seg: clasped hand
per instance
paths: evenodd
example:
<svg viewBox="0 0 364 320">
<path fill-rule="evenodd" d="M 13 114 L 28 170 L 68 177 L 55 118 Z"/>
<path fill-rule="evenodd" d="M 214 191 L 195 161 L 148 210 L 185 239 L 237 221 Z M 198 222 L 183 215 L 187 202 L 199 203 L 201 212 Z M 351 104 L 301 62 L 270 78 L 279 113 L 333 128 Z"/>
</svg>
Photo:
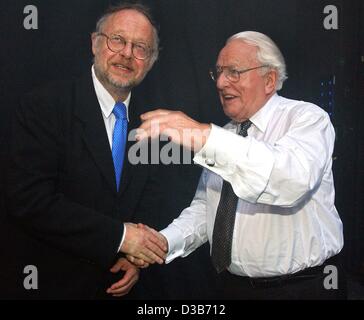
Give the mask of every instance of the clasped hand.
<svg viewBox="0 0 364 320">
<path fill-rule="evenodd" d="M 139 268 L 144 268 L 156 262 L 160 264 L 164 262 L 168 248 L 168 243 L 164 236 L 153 229 L 141 224 L 125 223 L 125 237 L 122 245 L 120 251 L 126 254 L 127 259 L 123 258 L 119 258 L 115 264 L 110 270 L 110 272 L 115 273 L 124 272 L 123 277 L 118 282 L 114 283 L 107 289 L 107 293 L 116 297 L 120 297 L 126 295 L 132 288 L 139 278 Z"/>
<path fill-rule="evenodd" d="M 125 253 L 129 261 L 139 267 L 148 267 L 149 265 L 154 263 L 163 264 L 168 250 L 168 243 L 165 237 L 154 229 L 142 224 L 125 223 L 125 238 L 121 247 L 121 252 Z"/>
</svg>

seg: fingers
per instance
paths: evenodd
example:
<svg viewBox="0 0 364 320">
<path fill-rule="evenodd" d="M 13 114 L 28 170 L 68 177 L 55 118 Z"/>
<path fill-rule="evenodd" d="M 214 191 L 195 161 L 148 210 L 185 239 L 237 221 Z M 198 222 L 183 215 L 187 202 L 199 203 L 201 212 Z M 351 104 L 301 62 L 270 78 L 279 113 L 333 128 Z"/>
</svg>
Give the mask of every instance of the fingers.
<svg viewBox="0 0 364 320">
<path fill-rule="evenodd" d="M 168 115 L 172 112 L 171 111 L 163 109 L 159 109 L 153 111 L 147 112 L 141 115 L 142 124 L 141 125 L 137 130 L 137 134 L 136 138 L 137 140 L 141 140 L 149 137 L 153 139 L 159 135 L 161 131 L 161 125 L 167 120 L 166 117 Z"/>
<path fill-rule="evenodd" d="M 159 264 L 163 264 L 166 255 L 165 251 L 162 250 L 156 245 L 152 242 L 149 241 L 145 242 L 144 246 L 139 249 L 139 253 L 138 251 L 132 251 L 131 254 L 132 255 L 136 258 L 141 259 L 150 264 L 158 263 Z"/>
<path fill-rule="evenodd" d="M 154 139 L 155 138 L 162 134 L 168 121 L 168 113 L 167 115 L 159 116 L 154 116 L 144 121 L 143 122 L 137 130 L 136 139 L 138 141 L 148 138 Z"/>
<path fill-rule="evenodd" d="M 150 249 L 146 248 L 144 251 L 147 253 L 145 254 L 144 252 L 140 252 L 136 258 L 142 260 L 146 262 L 146 263 L 153 264 L 157 262 L 157 263 L 162 264 L 164 260 L 151 251 Z"/>
<path fill-rule="evenodd" d="M 146 249 L 148 249 L 144 251 L 146 252 L 142 252 L 147 258 L 151 259 L 159 264 L 163 264 L 166 257 L 166 251 L 162 250 L 159 246 L 152 242 L 148 242 L 146 245 Z M 147 262 L 149 261 L 147 260 L 146 260 Z"/>
<path fill-rule="evenodd" d="M 160 239 L 153 235 L 149 235 L 149 231 L 148 233 L 147 231 L 148 235 L 145 235 L 146 239 L 142 245 L 131 254 L 137 258 L 141 259 L 148 263 L 153 264 L 156 262 L 159 264 L 163 264 L 166 257 L 166 247 L 162 241 Z"/>
<path fill-rule="evenodd" d="M 141 115 L 142 122 L 141 126 L 137 130 L 136 140 L 139 141 L 144 139 L 149 138 L 153 139 L 157 137 L 161 134 L 165 133 L 166 130 L 173 128 L 174 121 L 173 120 L 175 115 L 179 114 L 179 112 L 163 109 L 160 109 L 148 112 Z"/>
<path fill-rule="evenodd" d="M 112 273 L 116 273 L 120 271 L 123 263 L 122 261 L 123 261 L 122 259 L 118 259 L 118 260 L 110 270 Z"/>
<path fill-rule="evenodd" d="M 171 141 L 177 144 L 183 145 L 185 147 L 197 152 L 203 147 L 210 133 L 212 127 L 208 124 L 200 123 L 180 111 L 173 111 L 161 109 L 148 112 L 141 116 L 142 122 L 141 126 L 137 129 L 136 140 L 139 141 L 150 138 L 154 139 L 160 136 L 166 136 Z"/>
<path fill-rule="evenodd" d="M 145 228 L 138 228 L 134 225 L 130 224 L 125 224 L 125 237 L 121 249 L 121 251 L 144 261 L 151 264 L 156 262 L 162 264 L 166 256 L 167 247 L 164 241 L 150 231 Z"/>
<path fill-rule="evenodd" d="M 126 257 L 128 260 L 130 262 L 139 268 L 145 268 L 149 267 L 149 263 L 148 263 L 144 260 L 136 258 L 130 255 L 127 255 Z"/>
<path fill-rule="evenodd" d="M 149 227 L 149 226 L 139 223 L 138 223 L 137 227 L 146 230 L 150 232 L 156 237 L 159 239 L 158 243 L 160 243 L 161 240 L 163 244 L 163 247 L 161 248 L 164 252 L 168 252 L 168 242 L 164 235 L 154 229 Z"/>
<path fill-rule="evenodd" d="M 148 120 L 155 117 L 160 116 L 166 115 L 172 112 L 170 110 L 162 109 L 158 109 L 156 110 L 150 111 L 145 113 L 141 115 L 141 120 L 144 121 Z"/>
<path fill-rule="evenodd" d="M 145 231 L 148 235 L 148 239 L 160 249 L 162 255 L 158 255 L 160 256 L 164 256 L 168 249 L 167 242 L 164 236 L 155 230 L 146 226 L 144 227 L 143 227 Z"/>
<path fill-rule="evenodd" d="M 163 263 L 165 258 L 166 258 L 166 253 L 168 249 L 167 246 L 167 242 L 165 238 L 165 237 L 155 230 L 147 226 L 139 224 L 141 228 L 139 228 L 143 230 L 149 234 L 149 240 L 151 241 L 146 244 L 146 248 L 150 250 L 147 252 L 143 253 L 148 256 L 150 258 L 161 264 Z"/>
<path fill-rule="evenodd" d="M 154 235 L 159 239 L 163 241 L 166 241 L 166 239 L 161 233 L 150 227 L 141 223 L 138 223 L 137 226 L 139 228 L 146 230 L 150 232 Z M 165 249 L 167 249 L 166 247 Z"/>
<path fill-rule="evenodd" d="M 107 293 L 117 297 L 122 296 L 127 294 L 138 280 L 139 278 L 139 270 L 129 262 L 125 259 L 119 259 L 116 265 L 118 265 L 120 271 L 121 270 L 126 271 L 124 275 L 121 280 L 115 283 L 107 289 Z"/>
<path fill-rule="evenodd" d="M 131 289 L 134 286 L 138 279 L 138 276 L 135 274 L 130 275 L 130 272 L 128 271 L 121 280 L 115 283 L 109 288 L 107 289 L 107 293 L 110 294 L 119 296 L 126 295 Z"/>
</svg>

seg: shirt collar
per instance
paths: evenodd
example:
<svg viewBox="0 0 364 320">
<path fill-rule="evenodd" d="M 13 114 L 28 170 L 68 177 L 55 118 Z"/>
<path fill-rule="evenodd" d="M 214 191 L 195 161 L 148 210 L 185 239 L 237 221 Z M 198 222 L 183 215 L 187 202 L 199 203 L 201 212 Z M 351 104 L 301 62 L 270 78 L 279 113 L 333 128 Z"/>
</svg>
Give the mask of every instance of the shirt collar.
<svg viewBox="0 0 364 320">
<path fill-rule="evenodd" d="M 265 104 L 262 108 L 251 117 L 250 120 L 261 132 L 265 132 L 265 131 L 277 105 L 279 105 L 277 103 L 279 96 L 276 92 Z"/>
<path fill-rule="evenodd" d="M 103 114 L 105 118 L 109 118 L 113 110 L 115 103 L 116 103 L 114 99 L 101 83 L 96 76 L 94 69 L 94 66 L 92 66 L 92 77 L 95 90 L 97 98 L 101 108 Z M 125 104 L 127 112 L 127 117 L 129 122 L 129 112 L 128 112 L 130 101 L 131 95 L 131 91 L 123 103 Z"/>
</svg>

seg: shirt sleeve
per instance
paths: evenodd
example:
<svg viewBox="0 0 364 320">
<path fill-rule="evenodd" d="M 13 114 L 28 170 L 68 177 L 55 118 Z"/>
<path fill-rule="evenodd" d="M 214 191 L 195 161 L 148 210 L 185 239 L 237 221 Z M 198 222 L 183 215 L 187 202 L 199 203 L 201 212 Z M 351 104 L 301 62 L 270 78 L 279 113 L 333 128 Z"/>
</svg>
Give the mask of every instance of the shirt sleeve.
<svg viewBox="0 0 364 320">
<path fill-rule="evenodd" d="M 249 202 L 287 207 L 293 207 L 302 201 L 308 193 L 312 193 L 321 181 L 324 173 L 331 163 L 335 134 L 327 113 L 316 107 L 318 110 L 306 108 L 293 116 L 286 132 L 274 142 L 259 141 L 250 136 L 243 137 L 212 124 L 211 133 L 205 145 L 194 157 L 195 162 L 217 174 L 232 184 L 233 189 L 239 198 Z"/>
<path fill-rule="evenodd" d="M 190 206 L 182 211 L 179 217 L 174 220 L 169 226 L 160 232 L 167 238 L 169 250 L 166 261 L 167 264 L 178 257 L 185 257 L 191 253 L 208 240 L 206 228 L 206 173 L 204 169 L 201 175 L 199 183 L 193 200 Z"/>
</svg>

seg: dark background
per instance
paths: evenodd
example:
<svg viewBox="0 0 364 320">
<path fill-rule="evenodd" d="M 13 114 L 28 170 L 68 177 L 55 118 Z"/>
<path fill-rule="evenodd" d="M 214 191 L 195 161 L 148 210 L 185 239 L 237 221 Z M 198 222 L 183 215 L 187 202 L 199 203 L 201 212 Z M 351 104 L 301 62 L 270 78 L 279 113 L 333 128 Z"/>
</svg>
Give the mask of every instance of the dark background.
<svg viewBox="0 0 364 320">
<path fill-rule="evenodd" d="M 364 190 L 364 113 L 363 109 L 364 95 L 364 2 L 359 0 L 332 0 L 328 1 L 306 0 L 151 0 L 145 1 L 153 10 L 160 27 L 161 48 L 160 58 L 141 86 L 136 89 L 134 94 L 140 94 L 154 102 L 149 108 L 161 107 L 183 111 L 197 120 L 223 125 L 227 121 L 221 109 L 213 82 L 209 79 L 208 70 L 215 62 L 219 51 L 228 37 L 239 31 L 254 30 L 265 33 L 277 43 L 286 59 L 289 77 L 280 94 L 290 98 L 309 101 L 318 104 L 330 113 L 337 133 L 334 167 L 336 191 L 336 205 L 344 224 L 345 246 L 344 252 L 347 270 L 351 273 L 358 272 L 364 265 L 364 212 L 361 201 Z M 77 76 L 90 71 L 91 60 L 90 34 L 94 28 L 96 20 L 109 3 L 117 3 L 117 1 L 56 0 L 20 1 L 1 0 L 0 21 L 1 42 L 0 113 L 0 280 L 7 277 L 1 266 L 12 245 L 8 238 L 9 232 L 6 221 L 6 206 L 3 195 L 5 189 L 3 176 L 7 159 L 7 138 L 11 113 L 19 98 L 32 89 L 53 80 Z M 151 268 L 145 271 L 145 282 L 140 282 L 140 286 L 146 285 L 146 297 L 170 299 L 188 298 L 195 299 L 209 297 L 210 285 L 213 273 L 208 254 L 209 246 L 205 245 L 185 259 L 179 259 L 167 266 Z M 158 178 L 160 183 L 165 185 L 165 200 L 155 212 L 163 212 L 163 217 L 155 227 L 164 227 L 188 205 L 193 197 L 201 169 L 193 165 L 174 165 L 167 168 Z M 339 16 L 339 30 L 325 30 L 323 23 L 325 15 L 322 11 L 326 5 L 337 5 Z M 38 8 L 38 30 L 24 30 L 24 7 L 31 4 Z M 161 280 L 160 285 L 155 290 L 147 284 L 152 278 Z"/>
</svg>

